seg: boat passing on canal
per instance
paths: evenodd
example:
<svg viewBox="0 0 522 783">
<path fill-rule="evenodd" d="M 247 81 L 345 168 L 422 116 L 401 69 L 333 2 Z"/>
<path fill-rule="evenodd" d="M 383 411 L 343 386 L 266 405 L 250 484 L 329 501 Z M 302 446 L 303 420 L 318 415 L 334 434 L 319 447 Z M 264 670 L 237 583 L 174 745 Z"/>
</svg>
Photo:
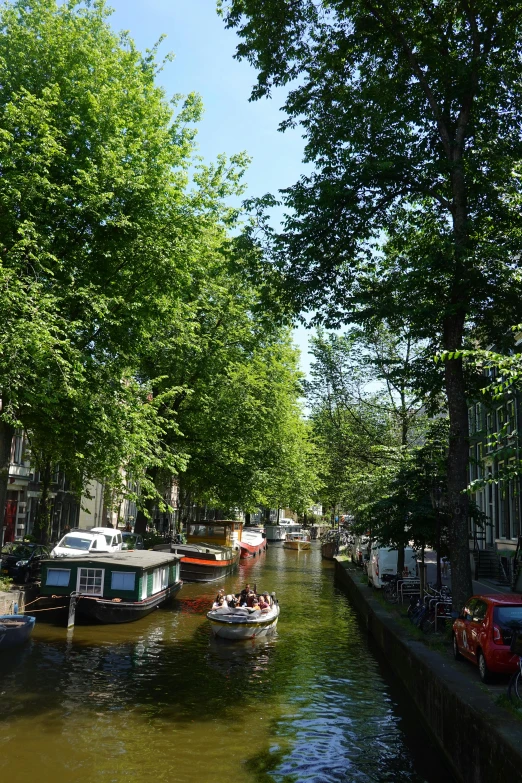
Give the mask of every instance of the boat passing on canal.
<svg viewBox="0 0 522 783">
<path fill-rule="evenodd" d="M 252 609 L 245 607 L 236 607 L 232 608 L 226 605 L 213 609 L 207 613 L 207 617 L 210 621 L 213 634 L 218 637 L 230 640 L 242 640 L 263 637 L 275 630 L 280 612 L 279 603 L 272 593 L 270 607 L 266 609 Z"/>
<path fill-rule="evenodd" d="M 283 544 L 284 548 L 298 551 L 311 549 L 310 535 L 301 530 L 301 532 L 287 533 L 286 537 Z"/>
<path fill-rule="evenodd" d="M 16 614 L 14 615 L 0 615 L 0 651 L 9 648 L 21 645 L 30 638 L 36 619 L 32 616 L 20 615 Z"/>
<path fill-rule="evenodd" d="M 182 585 L 180 578 L 180 557 L 167 552 L 135 551 L 120 551 L 109 554 L 103 553 L 82 558 L 77 557 L 42 561 L 42 579 L 40 592 L 44 602 L 38 608 L 57 608 L 66 616 L 70 597 L 76 597 L 76 615 L 90 622 L 109 623 L 125 623 L 140 619 L 165 603 L 179 591 Z"/>
<path fill-rule="evenodd" d="M 186 534 L 187 544 L 171 543 L 171 552 L 181 556 L 181 577 L 183 581 L 198 582 L 214 581 L 224 577 L 229 574 L 237 567 L 240 556 L 240 542 L 242 531 L 242 523 L 235 521 L 188 522 Z"/>
<path fill-rule="evenodd" d="M 262 530 L 254 528 L 243 528 L 240 543 L 240 555 L 241 559 L 244 559 L 257 556 L 266 550 L 266 539 Z"/>
</svg>

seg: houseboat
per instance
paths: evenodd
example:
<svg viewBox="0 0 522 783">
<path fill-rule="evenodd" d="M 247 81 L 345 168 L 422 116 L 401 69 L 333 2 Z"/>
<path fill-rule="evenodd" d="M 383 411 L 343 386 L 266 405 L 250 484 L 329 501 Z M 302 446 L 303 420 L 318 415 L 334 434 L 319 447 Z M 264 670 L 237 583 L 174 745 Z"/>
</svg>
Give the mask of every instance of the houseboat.
<svg viewBox="0 0 522 783">
<path fill-rule="evenodd" d="M 123 623 L 133 621 L 145 616 L 172 598 L 181 589 L 180 570 L 180 557 L 167 552 L 143 551 L 133 550 L 110 553 L 90 554 L 86 557 L 62 558 L 42 561 L 42 572 L 40 593 L 48 608 L 57 610 L 67 616 L 70 596 L 76 596 L 76 616 L 88 622 L 109 623 Z M 59 619 L 55 615 L 50 621 Z"/>
<path fill-rule="evenodd" d="M 283 518 L 276 524 L 269 524 L 265 525 L 265 533 L 267 541 L 271 542 L 280 541 L 284 541 L 288 532 L 297 532 L 301 530 L 301 525 L 290 519 Z"/>
<path fill-rule="evenodd" d="M 300 532 L 291 532 L 287 534 L 283 544 L 284 548 L 298 551 L 307 550 L 311 549 L 310 535 L 302 531 Z"/>
<path fill-rule="evenodd" d="M 244 528 L 242 532 L 240 543 L 240 555 L 241 559 L 244 559 L 257 556 L 266 550 L 266 539 L 262 530 L 254 528 Z"/>
<path fill-rule="evenodd" d="M 207 522 L 188 522 L 186 533 L 187 543 L 171 543 L 171 553 L 181 556 L 181 577 L 183 581 L 200 582 L 215 581 L 228 575 L 237 567 L 240 556 L 240 543 L 242 531 L 242 523 L 235 521 L 211 521 Z"/>
</svg>

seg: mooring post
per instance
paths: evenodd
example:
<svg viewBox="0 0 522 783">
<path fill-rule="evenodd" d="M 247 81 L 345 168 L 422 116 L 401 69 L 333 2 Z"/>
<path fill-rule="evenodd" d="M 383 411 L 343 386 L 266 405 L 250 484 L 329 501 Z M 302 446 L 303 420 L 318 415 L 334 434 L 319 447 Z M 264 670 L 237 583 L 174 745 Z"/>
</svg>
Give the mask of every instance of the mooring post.
<svg viewBox="0 0 522 783">
<path fill-rule="evenodd" d="M 73 628 L 75 624 L 75 615 L 76 605 L 79 597 L 79 593 L 73 592 L 70 596 L 70 600 L 68 617 L 67 628 Z"/>
</svg>

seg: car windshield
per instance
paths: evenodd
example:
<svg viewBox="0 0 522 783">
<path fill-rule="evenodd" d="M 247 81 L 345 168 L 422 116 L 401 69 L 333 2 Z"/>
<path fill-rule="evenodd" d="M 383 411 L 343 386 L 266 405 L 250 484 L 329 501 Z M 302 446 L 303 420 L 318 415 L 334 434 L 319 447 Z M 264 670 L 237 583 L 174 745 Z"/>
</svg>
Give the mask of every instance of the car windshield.
<svg viewBox="0 0 522 783">
<path fill-rule="evenodd" d="M 518 605 L 508 606 L 496 606 L 494 612 L 494 621 L 498 623 L 499 625 L 513 628 L 518 627 L 522 628 L 522 604 Z"/>
<path fill-rule="evenodd" d="M 85 538 L 68 535 L 69 536 L 65 536 L 59 544 L 60 547 L 65 548 L 84 550 L 87 551 L 89 548 L 93 540 L 92 538 Z"/>
</svg>

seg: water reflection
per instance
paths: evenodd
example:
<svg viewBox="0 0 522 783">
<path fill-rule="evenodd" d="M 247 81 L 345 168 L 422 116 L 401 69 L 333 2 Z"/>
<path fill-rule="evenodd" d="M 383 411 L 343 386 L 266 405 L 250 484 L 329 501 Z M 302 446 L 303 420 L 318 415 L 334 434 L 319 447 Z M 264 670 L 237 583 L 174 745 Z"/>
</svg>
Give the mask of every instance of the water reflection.
<svg viewBox="0 0 522 783">
<path fill-rule="evenodd" d="M 414 783 L 451 780 L 426 738 L 413 733 L 408 714 L 398 704 L 345 596 L 334 588 L 331 569 L 321 562 L 319 550 L 300 553 L 274 546 L 260 559 L 243 564 L 239 575 L 226 581 L 226 591 L 237 592 L 245 580 L 278 593 L 282 608 L 277 636 L 236 644 L 212 639 L 204 614 L 216 590 L 216 585 L 186 585 L 172 609 L 160 610 L 135 624 L 76 628 L 72 637 L 62 629 L 37 624 L 31 644 L 0 666 L 0 773 L 4 781 L 26 781 L 32 776 L 67 783 L 169 780 L 181 783 L 251 783 L 404 781 Z M 416 756 L 411 747 L 421 742 L 423 753 Z"/>
</svg>

